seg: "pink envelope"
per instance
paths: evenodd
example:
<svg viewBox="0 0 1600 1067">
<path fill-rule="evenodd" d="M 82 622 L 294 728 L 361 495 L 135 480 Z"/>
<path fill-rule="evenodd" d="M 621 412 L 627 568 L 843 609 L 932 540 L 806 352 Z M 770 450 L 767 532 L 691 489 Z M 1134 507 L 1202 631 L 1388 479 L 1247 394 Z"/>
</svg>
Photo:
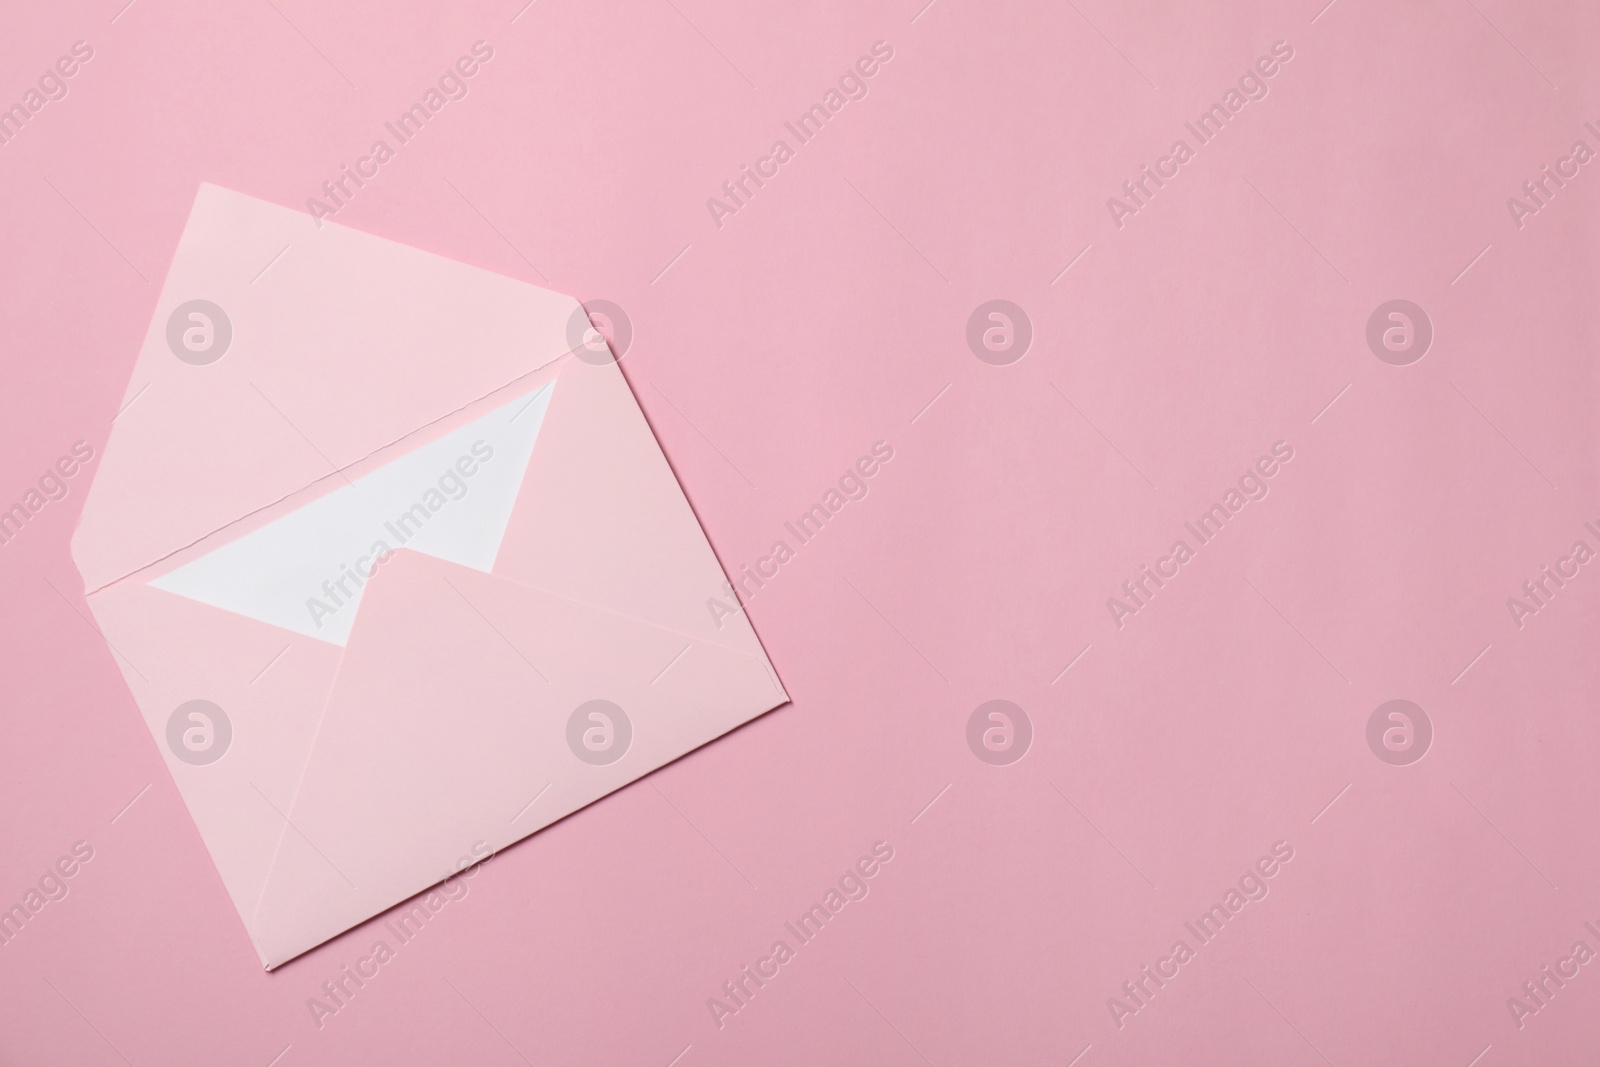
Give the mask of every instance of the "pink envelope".
<svg viewBox="0 0 1600 1067">
<path fill-rule="evenodd" d="M 264 965 L 273 968 L 788 699 L 745 616 L 729 612 L 725 576 L 616 364 L 576 300 L 212 186 L 200 187 L 72 543 L 90 606 Z"/>
</svg>

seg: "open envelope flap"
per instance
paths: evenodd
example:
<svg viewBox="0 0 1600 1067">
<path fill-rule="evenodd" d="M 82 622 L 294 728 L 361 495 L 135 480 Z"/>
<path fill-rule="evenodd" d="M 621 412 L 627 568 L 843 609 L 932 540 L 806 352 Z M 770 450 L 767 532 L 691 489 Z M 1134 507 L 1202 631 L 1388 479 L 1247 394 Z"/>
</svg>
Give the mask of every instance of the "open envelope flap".
<svg viewBox="0 0 1600 1067">
<path fill-rule="evenodd" d="M 374 578 L 349 642 L 261 901 L 245 918 L 269 966 L 275 966 L 440 881 L 455 870 L 457 857 L 502 848 L 786 700 L 761 654 L 751 655 L 430 557 L 401 550 Z"/>
<path fill-rule="evenodd" d="M 73 554 L 89 592 L 134 572 L 473 402 L 569 351 L 568 323 L 583 310 L 572 298 L 348 228 L 219 188 L 200 186 L 73 539 Z"/>
<path fill-rule="evenodd" d="M 562 365 L 523 487 L 523 500 L 512 517 L 494 573 L 764 658 L 762 647 L 734 597 L 725 590 L 727 579 L 617 364 L 595 364 L 569 356 Z"/>
</svg>

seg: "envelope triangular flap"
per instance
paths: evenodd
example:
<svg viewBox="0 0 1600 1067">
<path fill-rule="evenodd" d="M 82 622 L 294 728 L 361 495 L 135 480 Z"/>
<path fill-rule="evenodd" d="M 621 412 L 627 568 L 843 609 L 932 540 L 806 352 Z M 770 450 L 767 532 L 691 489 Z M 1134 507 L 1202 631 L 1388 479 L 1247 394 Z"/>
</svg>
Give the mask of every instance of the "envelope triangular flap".
<svg viewBox="0 0 1600 1067">
<path fill-rule="evenodd" d="M 765 659 L 759 640 L 727 587 L 727 578 L 626 381 L 616 363 L 593 364 L 572 357 L 561 367 L 555 392 L 525 478 L 523 495 L 537 506 L 521 508 L 513 515 L 495 573 Z"/>
<path fill-rule="evenodd" d="M 213 186 L 202 184 L 178 247 L 73 540 L 73 554 L 89 591 L 130 574 L 460 409 L 568 352 L 567 324 L 580 305 L 572 298 L 348 228 Z M 168 327 L 195 300 L 208 301 L 212 329 L 230 336 L 219 358 L 198 363 L 182 357 Z"/>
<path fill-rule="evenodd" d="M 460 858 L 499 849 L 766 711 L 786 699 L 763 660 L 581 602 L 403 550 L 375 578 L 348 645 L 260 904 L 247 920 L 269 966 L 274 966 L 446 878 Z M 619 759 L 600 765 L 579 758 L 567 732 L 574 711 L 594 699 L 610 701 L 629 718 L 629 738 Z"/>
</svg>

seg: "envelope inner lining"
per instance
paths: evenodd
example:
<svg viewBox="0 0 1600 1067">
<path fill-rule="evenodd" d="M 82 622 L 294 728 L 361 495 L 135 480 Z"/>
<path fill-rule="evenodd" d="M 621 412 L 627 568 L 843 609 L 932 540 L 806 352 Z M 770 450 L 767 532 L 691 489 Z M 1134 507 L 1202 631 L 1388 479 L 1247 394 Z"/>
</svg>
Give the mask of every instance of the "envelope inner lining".
<svg viewBox="0 0 1600 1067">
<path fill-rule="evenodd" d="M 486 573 L 491 573 L 554 389 L 553 381 L 527 393 L 288 514 L 149 582 L 153 587 L 342 647 L 348 640 L 365 586 L 399 548 L 413 550 Z"/>
</svg>

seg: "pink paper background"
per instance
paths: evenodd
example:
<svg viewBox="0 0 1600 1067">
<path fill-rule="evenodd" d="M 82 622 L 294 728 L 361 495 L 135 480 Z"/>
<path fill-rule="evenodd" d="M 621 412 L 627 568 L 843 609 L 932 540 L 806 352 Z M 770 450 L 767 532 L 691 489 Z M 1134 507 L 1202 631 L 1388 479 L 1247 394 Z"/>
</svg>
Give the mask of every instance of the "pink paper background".
<svg viewBox="0 0 1600 1067">
<path fill-rule="evenodd" d="M 16 101 L 78 39 L 95 55 L 1 151 L 0 507 L 10 506 L 78 439 L 102 446 L 198 182 L 300 207 L 479 39 L 495 56 L 336 216 L 339 222 L 628 311 L 635 334 L 622 366 L 728 570 L 753 563 L 879 439 L 895 457 L 748 605 L 793 703 L 504 852 L 320 1029 L 306 1003 L 385 935 L 374 921 L 268 975 L 263 972 L 82 600 L 67 545 L 94 464 L 0 549 L 2 905 L 8 907 L 80 839 L 95 855 L 0 954 L 0 1062 L 35 1064 L 637 1063 L 642 1064 L 1540 1064 L 1577 1061 L 1600 1039 L 1600 971 L 1587 964 L 1519 1029 L 1505 1003 L 1600 923 L 1595 717 L 1598 578 L 1586 566 L 1519 630 L 1505 603 L 1600 521 L 1595 455 L 1596 166 L 1588 165 L 1519 229 L 1505 202 L 1600 122 L 1599 10 L 1578 2 L 1261 3 L 837 3 L 760 8 L 711 0 L 354 5 L 119 1 L 17 8 L 0 45 L 0 106 Z M 1295 50 L 1268 88 L 1119 230 L 1104 204 L 1280 39 Z M 1295 459 L 1121 630 L 1105 603 L 1278 440 Z M 1106 1005 L 1279 839 L 1295 859 L 1120 1030 Z M 720 1030 L 706 1005 L 878 840 L 895 859 Z M 705 203 L 881 39 L 895 57 L 720 229 Z M 1374 307 L 1398 297 L 1423 306 L 1436 332 L 1425 359 L 1399 368 L 1375 359 L 1363 336 Z M 1436 731 L 1424 760 L 1391 767 L 1366 747 L 1368 715 L 1394 697 L 1419 703 Z M 1026 309 L 1035 338 L 1020 362 L 993 367 L 967 349 L 967 316 L 997 296 Z M 995 697 L 1025 708 L 1035 736 L 1020 762 L 992 767 L 967 748 L 967 717 Z"/>
</svg>

